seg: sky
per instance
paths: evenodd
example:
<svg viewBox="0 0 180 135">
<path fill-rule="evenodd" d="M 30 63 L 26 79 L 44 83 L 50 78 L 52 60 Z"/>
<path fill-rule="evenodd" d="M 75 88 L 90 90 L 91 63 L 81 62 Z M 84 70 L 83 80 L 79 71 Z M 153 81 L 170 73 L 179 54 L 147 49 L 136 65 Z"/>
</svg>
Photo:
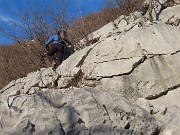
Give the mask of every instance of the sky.
<svg viewBox="0 0 180 135">
<path fill-rule="evenodd" d="M 24 11 L 23 10 L 30 6 L 31 7 L 35 7 L 36 5 L 34 4 L 38 2 L 40 6 L 47 5 L 51 5 L 54 7 L 56 7 L 59 3 L 57 3 L 57 0 L 0 0 L 0 26 L 3 26 L 4 28 L 8 28 L 12 27 L 10 22 L 14 22 L 19 23 L 19 19 L 17 15 L 18 14 L 22 14 L 20 13 Z M 91 13 L 95 13 L 99 11 L 105 6 L 105 1 L 107 0 L 70 0 L 71 3 L 69 12 L 70 16 L 75 16 L 78 18 L 85 16 Z M 0 44 L 12 44 L 12 41 L 2 35 L 0 35 Z M 32 2 L 35 1 L 36 1 L 36 2 Z M 65 1 L 67 0 L 63 0 Z M 57 8 L 53 8 L 55 9 Z"/>
</svg>

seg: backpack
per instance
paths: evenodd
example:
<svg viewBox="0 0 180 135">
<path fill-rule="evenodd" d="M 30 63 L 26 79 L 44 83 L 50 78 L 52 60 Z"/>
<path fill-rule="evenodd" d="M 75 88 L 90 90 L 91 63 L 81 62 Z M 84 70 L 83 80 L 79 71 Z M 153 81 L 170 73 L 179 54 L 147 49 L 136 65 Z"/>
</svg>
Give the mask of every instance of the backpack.
<svg viewBox="0 0 180 135">
<path fill-rule="evenodd" d="M 66 31 L 61 30 L 59 35 L 58 40 L 61 42 L 66 41 L 68 38 Z"/>
</svg>

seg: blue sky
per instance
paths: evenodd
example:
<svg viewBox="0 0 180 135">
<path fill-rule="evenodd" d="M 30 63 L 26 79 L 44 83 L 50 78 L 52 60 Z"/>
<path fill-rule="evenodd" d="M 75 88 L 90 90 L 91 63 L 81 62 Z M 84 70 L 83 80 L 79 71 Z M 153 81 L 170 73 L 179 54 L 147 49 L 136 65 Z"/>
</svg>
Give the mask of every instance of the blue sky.
<svg viewBox="0 0 180 135">
<path fill-rule="evenodd" d="M 2 26 L 6 28 L 11 27 L 11 23 L 9 22 L 16 22 L 17 24 L 18 20 L 19 22 L 17 14 L 21 13 L 25 9 L 30 6 L 30 7 L 34 7 L 36 6 L 35 3 L 37 4 L 38 1 L 39 5 L 48 5 L 50 4 L 54 6 L 55 8 L 58 4 L 57 5 L 57 0 L 0 0 L 0 26 Z M 86 15 L 100 11 L 105 5 L 105 1 L 107 0 L 70 0 L 71 3 L 69 12 L 70 16 L 75 16 L 79 18 Z M 3 37 L 3 35 L 0 35 L 0 44 L 9 44 L 13 42 L 8 39 L 8 38 Z M 65 0 L 64 0 L 65 2 L 67 1 Z M 37 2 L 32 2 L 35 1 Z"/>
</svg>

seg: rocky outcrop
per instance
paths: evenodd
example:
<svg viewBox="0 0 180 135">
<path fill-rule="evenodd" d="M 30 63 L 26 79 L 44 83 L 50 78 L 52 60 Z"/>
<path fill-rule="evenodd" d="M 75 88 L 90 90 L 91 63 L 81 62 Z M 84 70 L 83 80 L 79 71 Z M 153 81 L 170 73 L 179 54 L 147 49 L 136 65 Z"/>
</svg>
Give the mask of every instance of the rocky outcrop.
<svg viewBox="0 0 180 135">
<path fill-rule="evenodd" d="M 153 5 L 152 9 L 152 13 L 153 19 L 154 20 L 156 21 L 161 20 L 161 16 L 163 16 L 164 14 L 161 13 L 164 12 L 164 8 L 166 11 L 166 8 L 169 8 L 174 10 L 174 5 L 175 6 L 179 4 L 180 4 L 180 1 L 178 0 L 152 0 L 152 5 Z M 142 14 L 145 14 L 146 18 L 147 17 L 149 13 L 148 12 L 149 0 L 145 0 L 143 7 Z M 169 17 L 171 16 L 168 16 L 168 14 L 167 14 L 164 16 Z M 179 14 L 177 11 L 176 14 Z M 173 8 L 171 8 L 172 6 Z"/>
<path fill-rule="evenodd" d="M 160 15 L 159 19 L 167 24 L 168 24 L 180 27 L 180 5 L 177 5 L 172 8 L 169 7 L 162 11 L 161 15 Z"/>
<path fill-rule="evenodd" d="M 180 29 L 177 25 L 166 23 L 168 18 L 165 14 L 175 14 L 176 19 L 179 19 L 179 6 L 175 6 L 170 8 L 165 9 L 159 17 L 162 21 L 156 21 L 152 23 L 148 22 L 146 18 L 137 12 L 133 13 L 129 16 L 122 16 L 89 35 L 87 39 L 93 41 L 91 45 L 81 50 L 76 52 L 65 61 L 54 71 L 50 68 L 43 68 L 35 72 L 29 74 L 25 77 L 11 82 L 4 88 L 0 92 L 0 132 L 5 135 L 14 134 L 33 134 L 38 135 L 42 134 L 65 135 L 78 135 L 82 134 L 87 135 L 105 134 L 110 135 L 116 134 L 145 135 L 175 135 L 179 133 L 179 121 L 180 102 L 179 98 L 180 78 L 180 37 Z M 85 44 L 85 38 L 80 43 Z"/>
<path fill-rule="evenodd" d="M 155 134 L 158 130 L 158 126 L 155 119 L 145 110 L 128 102 L 117 93 L 113 94 L 107 91 L 101 90 L 97 90 L 90 88 L 83 89 L 76 89 L 72 91 L 64 92 L 66 91 L 56 90 L 51 89 L 44 92 L 39 92 L 36 94 L 30 96 L 23 94 L 16 96 L 12 96 L 7 99 L 2 101 L 0 110 L 1 114 L 1 134 L 33 134 L 37 135 L 44 134 L 54 134 L 63 135 L 68 134 L 70 135 L 83 134 L 87 135 L 92 134 L 101 134 L 105 135 L 116 134 Z"/>
<path fill-rule="evenodd" d="M 179 56 L 180 44 L 179 35 L 180 33 L 179 28 L 164 24 L 160 23 L 148 27 L 140 28 L 129 31 L 129 32 L 110 37 L 103 41 L 89 48 L 90 51 L 83 64 L 81 69 L 84 74 L 84 78 L 87 80 L 95 80 L 100 83 L 104 89 L 115 90 L 119 90 L 124 96 L 126 98 L 130 100 L 135 100 L 140 97 L 148 98 L 152 98 L 157 96 L 162 93 L 172 89 L 180 84 L 180 75 L 178 70 L 179 64 Z"/>
</svg>

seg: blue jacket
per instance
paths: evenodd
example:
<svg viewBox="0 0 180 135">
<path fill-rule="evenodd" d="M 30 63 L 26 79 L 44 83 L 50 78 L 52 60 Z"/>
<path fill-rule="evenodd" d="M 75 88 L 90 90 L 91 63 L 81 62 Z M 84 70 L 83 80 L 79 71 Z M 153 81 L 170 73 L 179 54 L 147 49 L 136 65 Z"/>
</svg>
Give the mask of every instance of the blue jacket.
<svg viewBox="0 0 180 135">
<path fill-rule="evenodd" d="M 58 34 L 54 35 L 51 37 L 49 39 L 45 44 L 45 47 L 52 42 L 54 43 L 58 43 L 59 44 L 58 38 Z"/>
</svg>

